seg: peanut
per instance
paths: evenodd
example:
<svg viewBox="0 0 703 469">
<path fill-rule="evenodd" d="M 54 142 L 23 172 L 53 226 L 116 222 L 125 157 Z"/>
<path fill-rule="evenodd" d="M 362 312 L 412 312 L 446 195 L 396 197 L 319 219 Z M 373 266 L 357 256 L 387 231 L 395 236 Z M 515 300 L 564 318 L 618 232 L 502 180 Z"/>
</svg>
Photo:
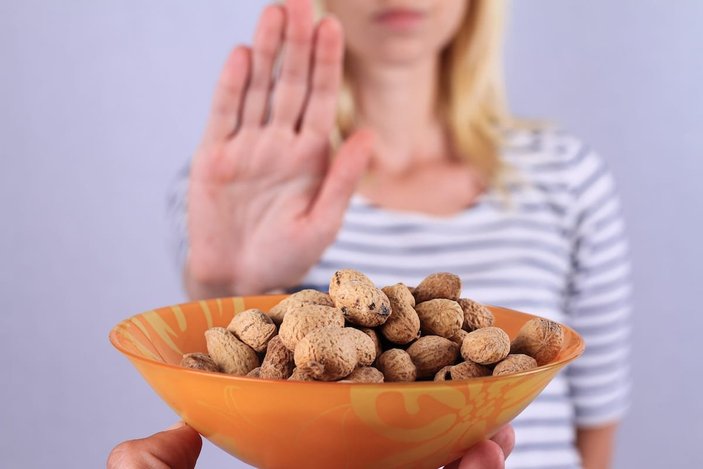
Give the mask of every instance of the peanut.
<svg viewBox="0 0 703 469">
<path fill-rule="evenodd" d="M 265 356 L 261 366 L 260 377 L 264 379 L 286 379 L 290 377 L 293 371 L 294 365 L 293 353 L 282 343 L 280 336 L 276 336 L 269 341 Z"/>
<path fill-rule="evenodd" d="M 537 361 L 533 358 L 527 355 L 521 354 L 509 354 L 507 357 L 496 365 L 493 371 L 493 376 L 498 376 L 518 373 L 532 369 L 537 367 Z"/>
<path fill-rule="evenodd" d="M 504 359 L 510 351 L 510 340 L 508 335 L 502 329 L 495 327 L 486 327 L 470 332 L 465 338 L 461 347 L 461 354 L 465 360 L 469 360 L 482 365 L 488 365 L 496 363 Z"/>
<path fill-rule="evenodd" d="M 478 302 L 465 298 L 460 298 L 458 302 L 463 312 L 463 321 L 462 328 L 468 332 L 481 328 L 493 326 L 494 320 L 492 312 L 487 308 Z"/>
<path fill-rule="evenodd" d="M 468 335 L 467 331 L 463 329 L 459 329 L 455 335 L 449 338 L 451 341 L 455 343 L 456 343 L 460 348 L 463 343 L 464 338 Z"/>
<path fill-rule="evenodd" d="M 297 368 L 311 375 L 317 380 L 328 381 L 338 380 L 349 375 L 357 365 L 359 353 L 353 338 L 346 329 L 333 326 L 327 326 L 313 330 L 297 343 L 294 354 L 294 360 Z"/>
<path fill-rule="evenodd" d="M 383 350 L 382 351 L 381 341 L 378 334 L 375 329 L 371 328 L 358 328 L 363 332 L 370 337 L 374 344 L 375 350 L 375 354 L 374 361 L 378 359 L 381 354 Z"/>
<path fill-rule="evenodd" d="M 349 281 L 338 286 L 334 293 L 329 294 L 335 302 L 335 306 L 342 311 L 346 320 L 353 324 L 366 327 L 375 327 L 384 323 L 388 318 L 391 313 L 391 306 L 388 297 L 379 289 L 374 286 L 363 282 L 355 281 Z"/>
<path fill-rule="evenodd" d="M 329 284 L 329 296 L 332 297 L 336 296 L 339 288 L 348 283 L 361 283 L 374 288 L 373 282 L 364 274 L 356 270 L 350 269 L 342 269 L 335 272 Z"/>
<path fill-rule="evenodd" d="M 303 304 L 314 304 L 326 306 L 334 306 L 334 303 L 328 294 L 316 290 L 306 289 L 297 292 L 287 297 L 269 310 L 268 314 L 272 319 L 275 324 L 280 325 L 288 312 L 299 307 Z"/>
<path fill-rule="evenodd" d="M 209 355 L 202 353 L 197 352 L 195 353 L 190 353 L 184 354 L 181 362 L 181 366 L 204 371 L 218 372 L 222 370 L 218 367 Z"/>
<path fill-rule="evenodd" d="M 371 338 L 371 337 L 364 332 L 355 328 L 344 328 L 344 332 L 348 335 L 353 342 L 357 350 L 359 366 L 371 366 L 374 362 L 376 358 L 376 351 L 377 353 L 376 345 Z"/>
<path fill-rule="evenodd" d="M 428 276 L 414 289 L 413 294 L 417 303 L 421 303 L 433 299 L 447 299 L 457 301 L 461 295 L 462 286 L 460 278 L 454 274 L 448 273 L 435 273 Z"/>
<path fill-rule="evenodd" d="M 491 371 L 488 367 L 469 361 L 465 361 L 454 366 L 451 371 L 452 379 L 464 379 L 476 377 L 489 376 L 491 375 Z"/>
<path fill-rule="evenodd" d="M 361 366 L 363 367 L 358 367 L 348 376 L 340 382 L 374 383 L 380 383 L 384 382 L 384 375 L 377 369 L 373 367 L 367 366 Z"/>
<path fill-rule="evenodd" d="M 297 368 L 294 368 L 292 373 L 290 377 L 287 379 L 290 381 L 314 381 L 314 379 L 312 375 Z"/>
<path fill-rule="evenodd" d="M 448 339 L 439 336 L 430 335 L 421 337 L 410 346 L 407 351 L 416 367 L 418 378 L 426 378 L 434 376 L 440 369 L 446 366 L 454 364 L 459 354 L 459 347 Z"/>
<path fill-rule="evenodd" d="M 493 326 L 494 318 L 490 309 L 468 298 L 461 298 L 461 279 L 454 274 L 440 273 L 429 275 L 415 288 L 400 283 L 379 289 L 362 272 L 344 268 L 333 275 L 328 294 L 314 290 L 303 290 L 287 297 L 265 313 L 255 308 L 237 313 L 226 328 L 216 327 L 205 331 L 207 353 L 184 354 L 181 361 L 183 367 L 267 379 L 283 379 L 303 381 L 339 381 L 357 383 L 374 383 L 433 379 L 437 381 L 460 380 L 492 375 L 499 376 L 522 372 L 555 360 L 563 347 L 564 331 L 559 324 L 538 317 L 526 322 L 512 342 L 503 330 Z M 459 355 L 465 360 L 457 364 Z"/>
<path fill-rule="evenodd" d="M 333 325 L 341 329 L 344 325 L 344 317 L 342 313 L 339 309 L 333 307 L 311 304 L 302 304 L 297 308 L 290 311 L 286 314 L 279 329 L 279 335 L 283 343 L 289 350 L 294 351 L 299 341 L 310 332 L 318 328 Z"/>
<path fill-rule="evenodd" d="M 381 354 L 377 363 L 378 369 L 383 373 L 385 382 L 394 382 L 415 381 L 417 377 L 417 369 L 410 356 L 407 352 L 401 349 L 389 349 Z"/>
<path fill-rule="evenodd" d="M 491 369 L 485 366 L 469 361 L 465 361 L 450 367 L 450 374 L 451 380 L 458 380 L 489 376 L 491 375 Z"/>
<path fill-rule="evenodd" d="M 542 318 L 533 318 L 525 323 L 516 336 L 511 345 L 511 353 L 528 355 L 534 358 L 539 366 L 545 365 L 555 359 L 562 349 L 564 340 L 564 331 L 558 323 Z"/>
<path fill-rule="evenodd" d="M 227 328 L 232 333 L 240 340 L 254 349 L 255 351 L 260 353 L 266 350 L 267 342 L 277 333 L 277 329 L 271 318 L 258 309 L 248 309 L 235 315 Z"/>
<path fill-rule="evenodd" d="M 385 338 L 394 343 L 399 344 L 406 344 L 418 338 L 420 334 L 420 320 L 417 313 L 414 308 L 415 304 L 415 299 L 406 286 L 401 283 L 385 287 L 382 290 L 389 299 L 391 307 L 391 315 L 381 327 L 381 332 Z"/>
<path fill-rule="evenodd" d="M 452 300 L 444 299 L 433 299 L 417 304 L 415 308 L 420 321 L 422 333 L 425 335 L 435 335 L 447 338 L 454 336 L 461 328 L 463 321 L 463 312 L 458 303 Z"/>
<path fill-rule="evenodd" d="M 216 327 L 207 330 L 205 333 L 206 343 L 208 352 L 213 361 L 226 373 L 241 376 L 245 375 L 255 368 L 259 366 L 259 359 L 255 351 L 249 346 L 245 344 L 238 339 L 230 332 L 224 328 Z"/>
</svg>

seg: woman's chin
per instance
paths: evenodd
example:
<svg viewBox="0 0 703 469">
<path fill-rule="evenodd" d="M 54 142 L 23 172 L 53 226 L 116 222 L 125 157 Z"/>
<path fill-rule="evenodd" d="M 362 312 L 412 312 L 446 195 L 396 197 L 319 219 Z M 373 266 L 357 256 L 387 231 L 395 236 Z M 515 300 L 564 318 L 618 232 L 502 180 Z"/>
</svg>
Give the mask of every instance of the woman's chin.
<svg viewBox="0 0 703 469">
<path fill-rule="evenodd" d="M 407 66 L 424 62 L 437 56 L 438 51 L 429 48 L 428 45 L 419 39 L 405 38 L 393 38 L 385 41 L 379 44 L 371 51 L 364 51 L 360 56 L 365 58 L 364 62 L 392 66 L 392 67 Z"/>
</svg>

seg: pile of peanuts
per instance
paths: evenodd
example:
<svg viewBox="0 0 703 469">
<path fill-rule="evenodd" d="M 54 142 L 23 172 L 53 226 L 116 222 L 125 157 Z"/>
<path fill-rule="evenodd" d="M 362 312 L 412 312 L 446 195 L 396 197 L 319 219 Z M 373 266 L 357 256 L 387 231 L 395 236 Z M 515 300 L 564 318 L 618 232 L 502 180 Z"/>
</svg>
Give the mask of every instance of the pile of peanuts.
<svg viewBox="0 0 703 469">
<path fill-rule="evenodd" d="M 512 374 L 528 370 L 548 363 L 558 356 L 565 337 L 560 325 L 547 319 L 535 318 L 527 322 L 511 342 L 506 332 L 494 325 L 493 313 L 484 306 L 470 299 L 461 298 L 461 280 L 452 273 L 437 273 L 427 276 L 415 289 L 400 283 L 379 289 L 362 272 L 346 269 L 336 272 L 332 278 L 328 294 L 314 290 L 303 290 L 287 297 L 267 313 L 254 308 L 236 314 L 227 328 L 215 327 L 205 332 L 208 353 L 187 353 L 180 365 L 194 369 L 267 379 L 374 383 L 425 380 L 443 381 Z"/>
</svg>

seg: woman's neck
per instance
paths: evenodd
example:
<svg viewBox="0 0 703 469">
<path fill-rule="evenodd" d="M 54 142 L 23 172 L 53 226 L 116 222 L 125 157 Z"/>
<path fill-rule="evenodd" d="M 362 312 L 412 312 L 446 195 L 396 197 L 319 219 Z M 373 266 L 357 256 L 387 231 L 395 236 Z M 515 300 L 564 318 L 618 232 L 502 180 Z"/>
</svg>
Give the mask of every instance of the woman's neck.
<svg viewBox="0 0 703 469">
<path fill-rule="evenodd" d="M 372 128 L 378 136 L 377 156 L 372 163 L 372 169 L 380 172 L 399 173 L 407 172 L 419 164 L 424 164 L 439 159 L 448 159 L 450 155 L 447 138 L 437 113 L 438 66 L 437 59 L 433 57 L 413 64 L 392 66 L 372 64 L 353 64 L 358 125 Z"/>
</svg>

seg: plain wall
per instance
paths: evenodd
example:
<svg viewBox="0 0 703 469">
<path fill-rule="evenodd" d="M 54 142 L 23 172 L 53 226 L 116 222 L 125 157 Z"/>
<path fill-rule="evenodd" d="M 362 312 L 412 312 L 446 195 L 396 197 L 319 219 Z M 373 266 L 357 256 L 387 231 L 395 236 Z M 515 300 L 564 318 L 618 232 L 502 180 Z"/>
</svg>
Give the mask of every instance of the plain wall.
<svg viewBox="0 0 703 469">
<path fill-rule="evenodd" d="M 0 396 L 0 467 L 101 467 L 111 447 L 121 440 L 146 435 L 174 423 L 176 417 L 107 341 L 109 328 L 128 315 L 184 300 L 168 243 L 165 203 L 166 187 L 196 146 L 203 127 L 212 88 L 223 59 L 232 45 L 248 41 L 263 1 L 124 0 L 101 3 L 86 0 L 0 2 L 0 158 L 0 224 L 0 352 L 5 359 Z M 703 408 L 697 387 L 703 370 L 696 352 L 703 320 L 697 306 L 701 273 L 701 205 L 703 97 L 703 2 L 647 0 L 535 0 L 514 2 L 507 52 L 508 85 L 513 107 L 520 115 L 548 118 L 582 137 L 605 156 L 619 181 L 631 238 L 635 268 L 634 391 L 632 408 L 620 432 L 616 468 L 692 467 L 702 435 Z M 199 467 L 239 467 L 228 455 L 206 443 Z"/>
</svg>

